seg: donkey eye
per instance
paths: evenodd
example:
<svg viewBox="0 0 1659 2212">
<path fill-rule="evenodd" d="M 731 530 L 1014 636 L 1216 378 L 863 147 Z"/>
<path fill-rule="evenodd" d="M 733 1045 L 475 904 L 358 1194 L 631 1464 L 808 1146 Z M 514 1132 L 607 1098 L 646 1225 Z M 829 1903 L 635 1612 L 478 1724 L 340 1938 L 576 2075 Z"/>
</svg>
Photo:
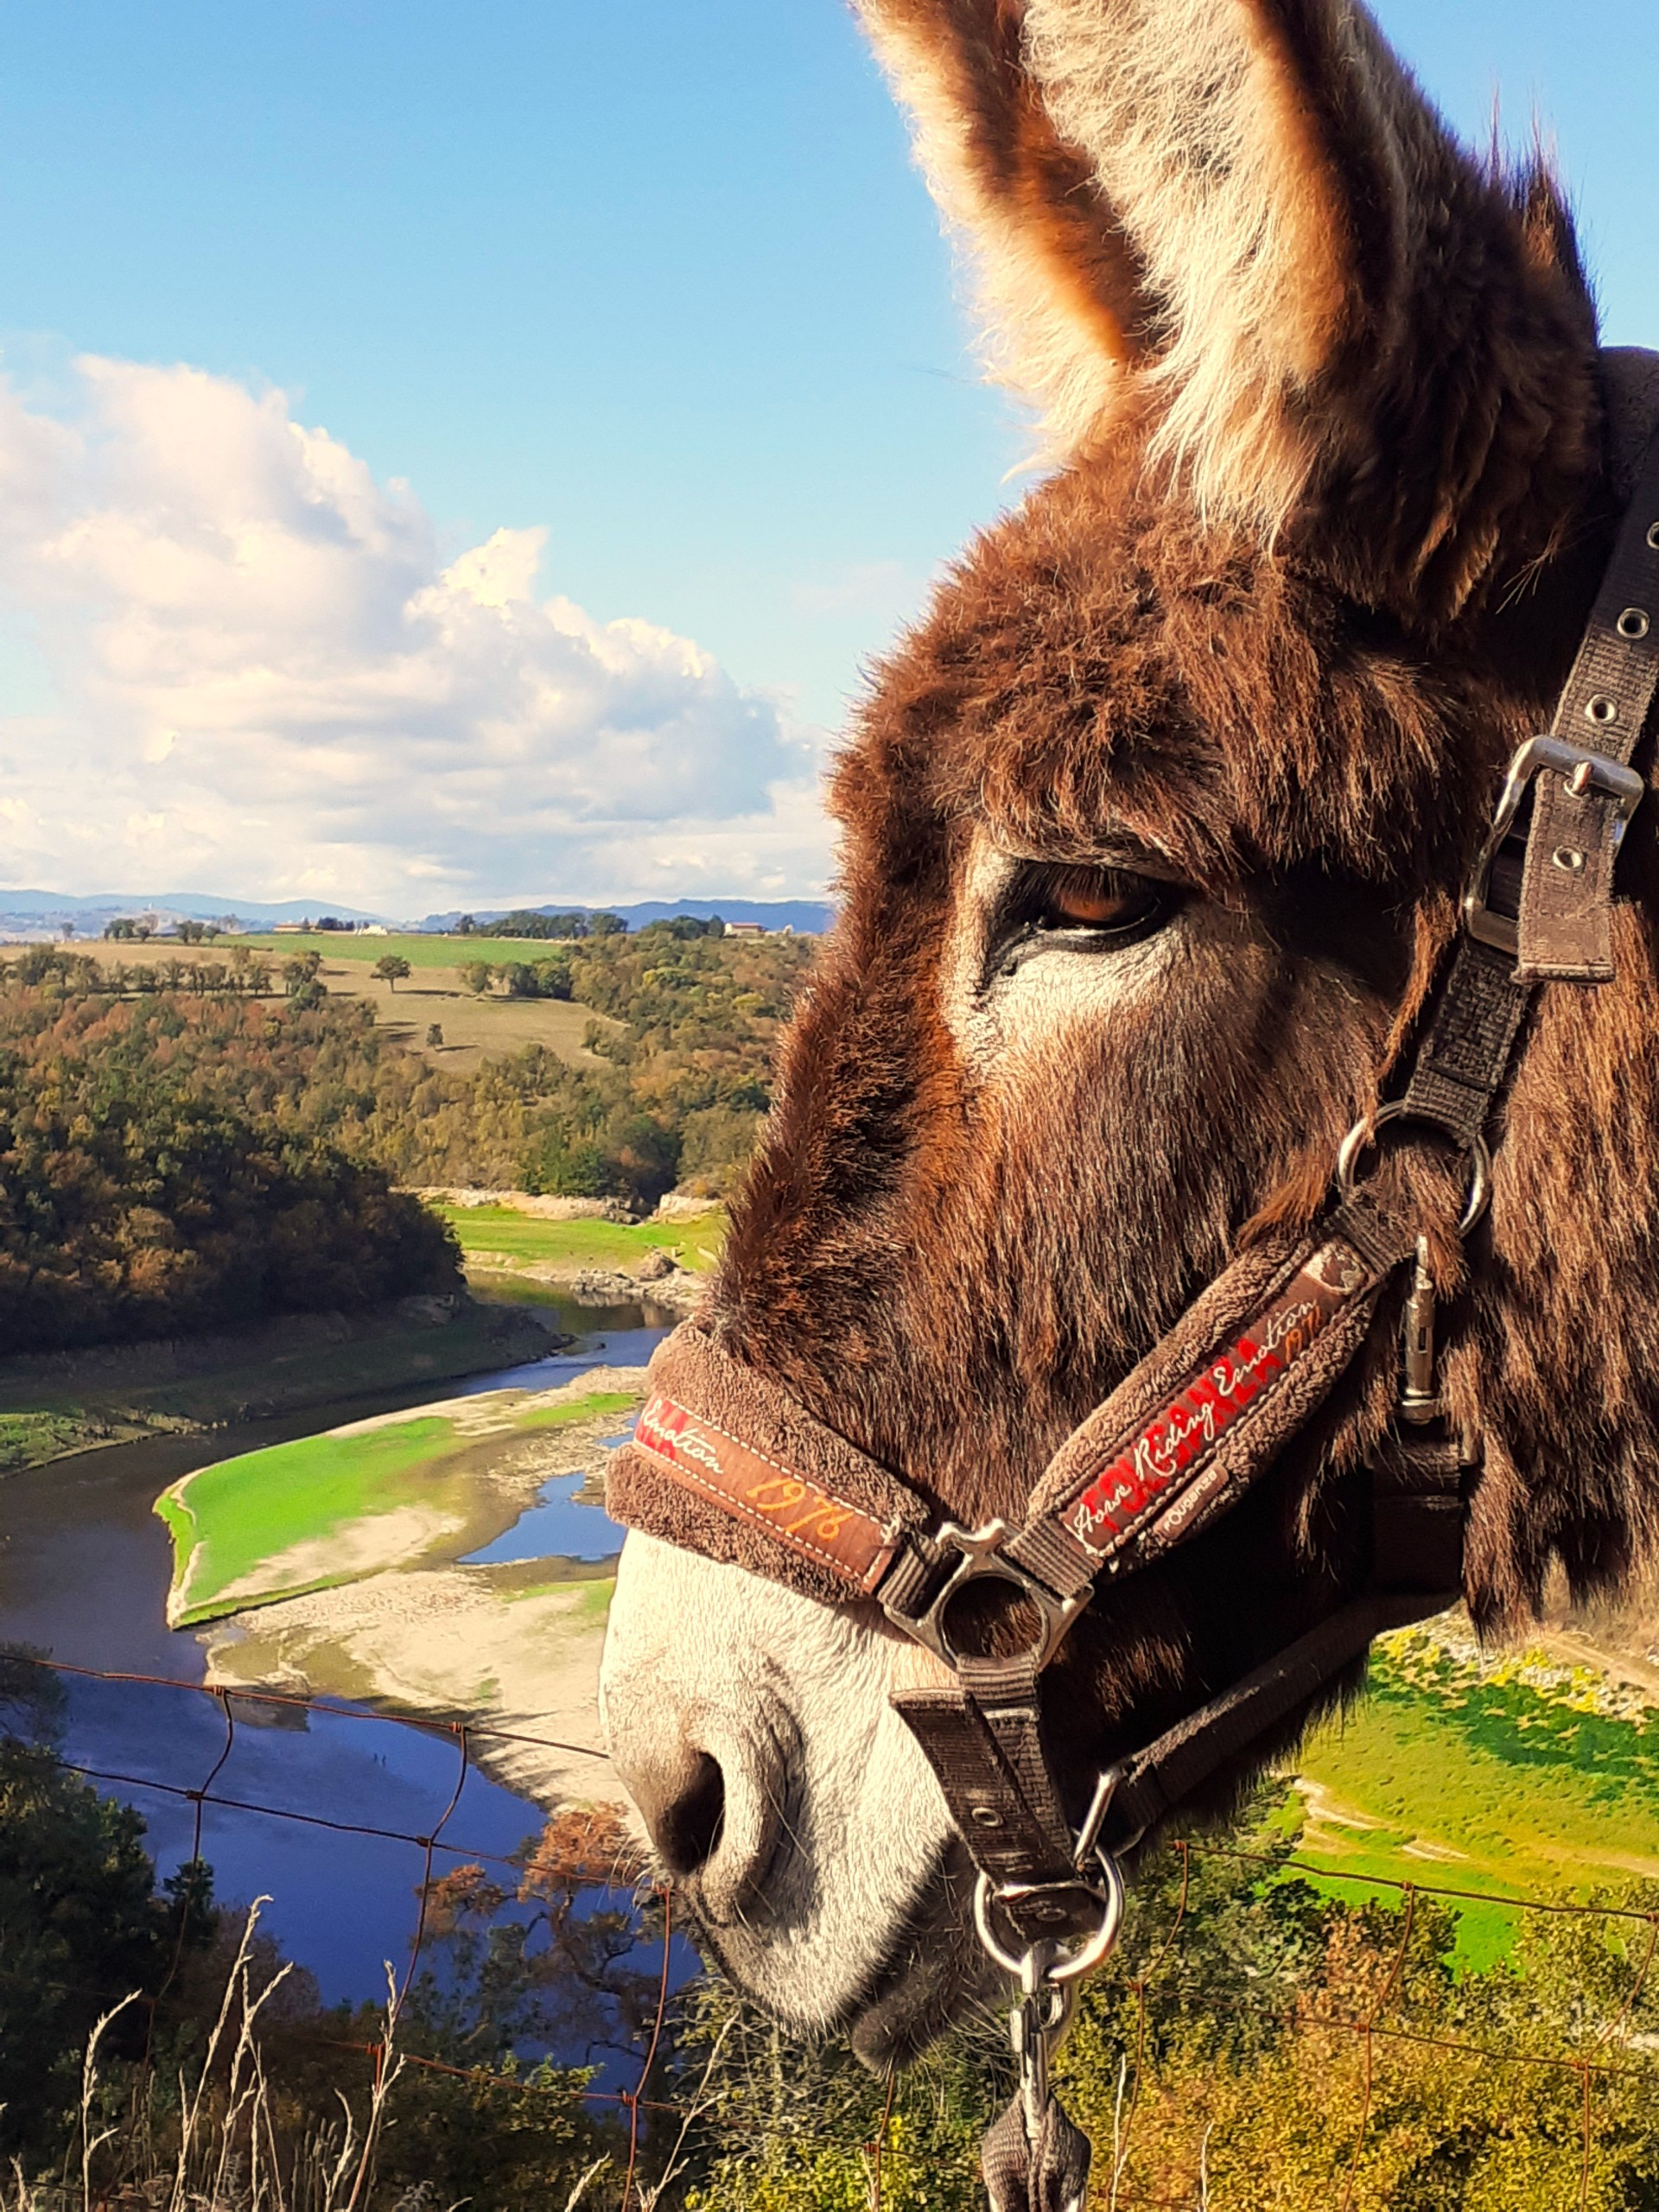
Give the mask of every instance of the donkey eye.
<svg viewBox="0 0 1659 2212">
<path fill-rule="evenodd" d="M 1038 906 L 1033 918 L 1040 929 L 1079 930 L 1114 934 L 1141 926 L 1155 911 L 1169 903 L 1173 887 L 1117 869 L 1076 868 L 1050 872 L 1047 883 L 1035 887 Z"/>
<path fill-rule="evenodd" d="M 1120 868 L 1100 866 L 1033 866 L 1024 870 L 1008 889 L 994 936 L 992 969 L 1006 972 L 1047 950 L 1106 953 L 1130 944 L 1161 927 L 1179 909 L 1186 895 L 1182 886 Z"/>
</svg>

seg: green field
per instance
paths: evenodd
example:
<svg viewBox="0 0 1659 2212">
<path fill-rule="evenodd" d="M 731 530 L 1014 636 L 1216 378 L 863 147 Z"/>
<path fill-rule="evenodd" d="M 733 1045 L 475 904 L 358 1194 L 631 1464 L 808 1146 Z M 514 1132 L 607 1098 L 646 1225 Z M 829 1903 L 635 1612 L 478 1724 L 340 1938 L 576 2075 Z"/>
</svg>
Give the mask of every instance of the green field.
<svg viewBox="0 0 1659 2212">
<path fill-rule="evenodd" d="M 591 1219 L 549 1220 L 501 1206 L 467 1208 L 439 1205 L 433 1209 L 454 1229 L 467 1263 L 526 1268 L 631 1269 L 652 1249 L 668 1249 L 689 1270 L 702 1274 L 712 1268 L 726 1231 L 724 1210 L 712 1205 L 709 1213 L 686 1222 L 649 1222 L 630 1225 Z"/>
<path fill-rule="evenodd" d="M 174 1627 L 192 1625 L 235 1611 L 328 1587 L 448 1550 L 471 1548 L 483 1503 L 463 1461 L 537 1431 L 612 1418 L 637 1402 L 632 1394 L 596 1393 L 551 1406 L 520 1393 L 492 1394 L 441 1411 L 395 1414 L 230 1459 L 182 1478 L 158 1499 L 155 1509 L 173 1536 L 175 1564 L 168 1618 Z"/>
<path fill-rule="evenodd" d="M 1414 1630 L 1383 1640 L 1373 1654 L 1369 1694 L 1311 1737 L 1295 1764 L 1308 1814 L 1299 1856 L 1328 1874 L 1514 1896 L 1584 1899 L 1599 1891 L 1620 1896 L 1637 1880 L 1659 1880 L 1659 1714 L 1599 1675 L 1552 1663 L 1541 1653 L 1483 1658 L 1471 1646 Z M 1479 1967 L 1508 1948 L 1516 1916 L 1497 1904 L 1463 1905 L 1459 1955 Z M 1363 1883 L 1344 1878 L 1332 1891 L 1351 1899 L 1363 1893 Z"/>
<path fill-rule="evenodd" d="M 314 950 L 327 959 L 373 963 L 389 953 L 402 956 L 415 969 L 457 968 L 476 960 L 495 964 L 518 962 L 531 964 L 550 957 L 561 949 L 560 940 L 515 939 L 405 933 L 374 936 L 345 931 L 256 933 L 219 940 L 219 944 L 243 943 L 253 950 L 284 957 Z M 146 948 L 153 959 L 155 948 Z"/>
</svg>

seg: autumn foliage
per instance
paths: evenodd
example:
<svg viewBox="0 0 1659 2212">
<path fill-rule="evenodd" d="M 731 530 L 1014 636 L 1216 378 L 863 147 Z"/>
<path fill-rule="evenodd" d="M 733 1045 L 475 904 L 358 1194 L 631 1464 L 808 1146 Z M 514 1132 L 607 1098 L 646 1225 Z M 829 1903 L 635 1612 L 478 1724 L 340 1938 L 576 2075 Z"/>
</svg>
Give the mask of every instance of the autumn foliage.
<svg viewBox="0 0 1659 2212">
<path fill-rule="evenodd" d="M 589 1025 L 590 1057 L 575 1065 L 537 1046 L 453 1074 L 378 1031 L 369 1004 L 329 995 L 310 965 L 292 961 L 278 977 L 257 963 L 163 961 L 153 967 L 105 969 L 91 957 L 37 947 L 0 969 L 0 1344 L 32 1350 L 188 1332 L 289 1311 L 355 1306 L 457 1287 L 457 1258 L 443 1227 L 393 1185 L 474 1183 L 650 1204 L 679 1179 L 717 1193 L 741 1170 L 766 1106 L 771 1044 L 810 955 L 806 940 L 690 939 L 650 931 L 584 941 L 568 953 L 575 995 L 611 1019 Z"/>
<path fill-rule="evenodd" d="M 93 963 L 64 962 L 31 982 L 13 976 L 0 998 L 0 1342 L 9 1350 L 45 1349 L 188 1332 L 293 1311 L 360 1307 L 412 1294 L 453 1292 L 459 1285 L 457 1255 L 444 1227 L 415 1201 L 393 1192 L 387 1173 L 281 1108 L 319 1051 L 315 1011 L 229 992 L 208 998 L 162 991 L 128 997 L 87 987 L 98 978 Z"/>
</svg>

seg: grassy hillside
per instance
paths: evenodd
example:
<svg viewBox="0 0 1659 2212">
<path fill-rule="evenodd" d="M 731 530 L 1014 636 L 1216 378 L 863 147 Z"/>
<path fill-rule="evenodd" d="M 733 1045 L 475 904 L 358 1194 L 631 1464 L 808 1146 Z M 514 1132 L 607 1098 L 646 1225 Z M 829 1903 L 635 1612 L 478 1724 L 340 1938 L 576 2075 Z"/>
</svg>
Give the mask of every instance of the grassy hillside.
<svg viewBox="0 0 1659 2212">
<path fill-rule="evenodd" d="M 429 965 L 398 992 L 374 980 L 366 953 L 389 941 L 329 937 L 321 973 L 299 957 L 269 959 L 243 944 L 191 949 L 184 958 L 148 945 L 111 944 L 98 958 L 33 947 L 3 967 L 0 1011 L 43 1057 L 70 1052 L 99 1093 L 134 1093 L 161 1082 L 193 1112 L 268 1113 L 287 1141 L 322 1142 L 407 1185 L 479 1185 L 570 1196 L 621 1198 L 644 1211 L 678 1181 L 718 1197 L 742 1170 L 766 1109 L 775 1038 L 812 956 L 807 939 L 686 939 L 652 931 L 564 946 L 528 946 L 537 965 L 515 963 L 541 996 L 495 980 L 489 993 L 428 1001 L 426 980 L 447 972 Z M 315 1259 L 321 1243 L 302 1239 L 300 1256 Z M 428 1040 L 435 1015 L 442 1042 Z"/>
<path fill-rule="evenodd" d="M 651 1221 L 632 1225 L 584 1219 L 561 1221 L 540 1218 L 503 1206 L 470 1208 L 437 1205 L 433 1209 L 452 1230 L 469 1273 L 543 1269 L 560 1274 L 590 1268 L 629 1272 L 652 1250 L 667 1250 L 690 1272 L 707 1273 L 714 1265 L 725 1230 L 725 1213 L 717 1206 L 699 1218 L 671 1223 Z"/>
<path fill-rule="evenodd" d="M 1307 1821 L 1297 1856 L 1327 1872 L 1496 1893 L 1585 1898 L 1598 1890 L 1620 1891 L 1634 1879 L 1659 1879 L 1659 1713 L 1643 1694 L 1586 1668 L 1563 1665 L 1540 1651 L 1506 1656 L 1481 1653 L 1457 1616 L 1384 1639 L 1374 1650 L 1368 1695 L 1318 1732 L 1295 1761 Z M 1462 1905 L 1461 1954 L 1482 1964 L 1510 1942 L 1516 1916 L 1492 1904 Z"/>
<path fill-rule="evenodd" d="M 416 957 L 409 947 L 447 946 L 454 962 L 467 957 L 463 940 L 410 938 L 393 941 L 322 934 L 222 939 L 200 948 L 175 949 L 149 941 L 99 943 L 98 964 L 112 974 L 168 974 L 171 963 L 233 975 L 232 963 L 240 960 L 245 978 L 255 965 L 266 970 L 260 996 L 281 1003 L 287 995 L 286 963 L 309 951 L 321 961 L 317 978 L 328 995 L 361 1002 L 385 1040 L 415 1051 L 447 1073 L 472 1073 L 486 1059 L 541 1047 L 569 1064 L 600 1065 L 583 1043 L 589 1023 L 609 1020 L 578 1001 L 470 990 L 458 967 Z M 409 957 L 415 972 L 392 987 L 373 975 L 373 964 L 391 947 Z M 431 1039 L 435 1024 L 442 1039 Z"/>
</svg>

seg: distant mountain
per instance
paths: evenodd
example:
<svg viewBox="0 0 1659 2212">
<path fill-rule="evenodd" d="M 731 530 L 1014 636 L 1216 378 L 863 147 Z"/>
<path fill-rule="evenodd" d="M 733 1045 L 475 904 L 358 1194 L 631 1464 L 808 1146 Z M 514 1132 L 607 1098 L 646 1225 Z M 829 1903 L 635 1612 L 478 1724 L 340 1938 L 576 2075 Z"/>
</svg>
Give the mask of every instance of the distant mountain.
<svg viewBox="0 0 1659 2212">
<path fill-rule="evenodd" d="M 760 902 L 734 898 L 589 906 L 576 901 L 550 901 L 534 906 L 476 907 L 430 915 L 416 926 L 423 932 L 452 931 L 465 912 L 480 925 L 499 919 L 508 912 L 564 913 L 613 912 L 632 929 L 638 929 L 651 922 L 687 916 L 704 920 L 716 914 L 728 922 L 755 923 L 772 930 L 791 929 L 799 934 L 823 934 L 830 928 L 836 910 L 826 902 L 798 901 Z"/>
<path fill-rule="evenodd" d="M 615 913 L 635 930 L 652 921 L 686 915 L 706 918 L 716 913 L 728 921 L 756 923 L 772 930 L 789 928 L 801 934 L 822 934 L 829 928 L 835 909 L 824 901 L 759 902 L 740 899 L 688 899 L 594 906 L 574 901 L 550 901 L 526 909 L 524 904 L 452 910 L 413 924 L 326 899 L 270 902 L 181 893 L 73 895 L 29 889 L 0 889 L 0 939 L 35 939 L 60 937 L 68 924 L 80 938 L 99 937 L 106 923 L 119 917 L 154 917 L 162 925 L 181 919 L 219 921 L 232 917 L 245 924 L 263 926 L 331 914 L 344 922 L 386 922 L 429 933 L 451 930 L 465 911 L 482 925 L 512 912 Z"/>
<path fill-rule="evenodd" d="M 0 889 L 0 938 L 30 938 L 60 936 L 67 923 L 72 925 L 77 936 L 98 936 L 109 920 L 122 917 L 154 916 L 162 924 L 182 919 L 216 921 L 232 916 L 243 922 L 262 924 L 310 918 L 326 912 L 345 921 L 385 920 L 385 917 L 324 900 L 268 902 L 181 893 L 160 893 L 147 896 L 108 893 L 76 896 L 27 889 Z"/>
</svg>

